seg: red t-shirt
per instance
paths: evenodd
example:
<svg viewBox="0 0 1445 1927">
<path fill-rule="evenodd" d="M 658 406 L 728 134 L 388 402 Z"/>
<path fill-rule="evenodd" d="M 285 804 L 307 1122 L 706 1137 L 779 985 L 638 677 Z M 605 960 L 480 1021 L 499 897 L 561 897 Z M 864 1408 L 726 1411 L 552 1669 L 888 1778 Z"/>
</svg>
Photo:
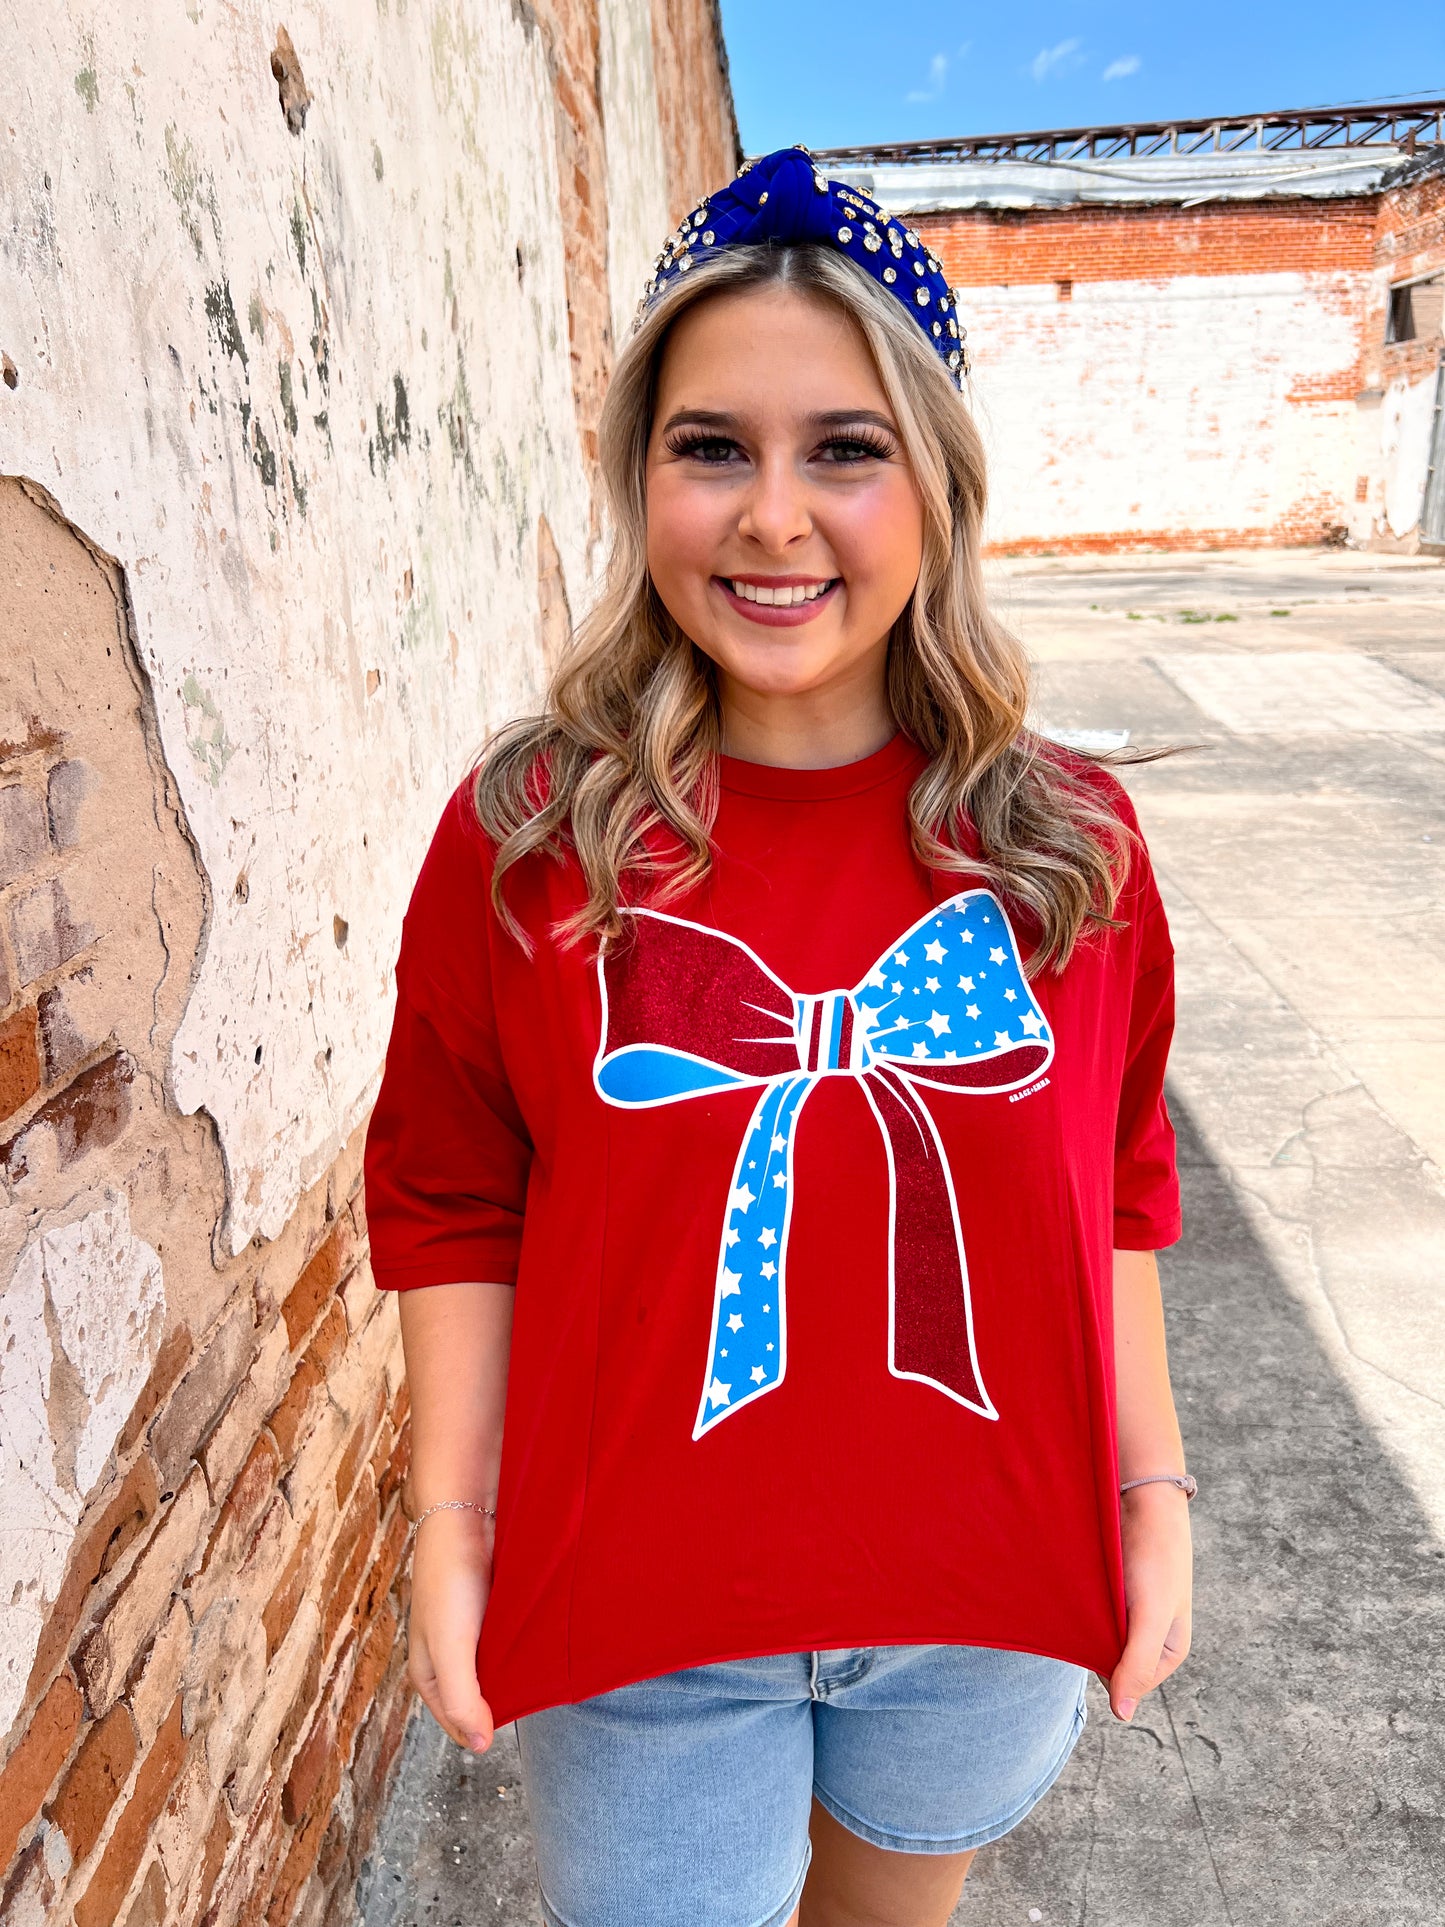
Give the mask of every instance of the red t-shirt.
<svg viewBox="0 0 1445 1927">
<path fill-rule="evenodd" d="M 501 929 L 490 905 L 490 850 L 462 786 L 444 814 L 405 919 L 394 1030 L 365 1156 L 373 1266 L 383 1289 L 482 1280 L 517 1284 L 492 1585 L 479 1651 L 480 1682 L 499 1721 L 688 1665 L 771 1652 L 907 1643 L 966 1643 L 1018 1648 L 1111 1671 L 1125 1635 L 1113 1399 L 1111 1249 L 1158 1249 L 1180 1233 L 1173 1137 L 1161 1090 L 1172 1021 L 1172 947 L 1147 858 L 1136 850 L 1114 930 L 1085 936 L 1065 971 L 1024 977 L 1027 926 L 975 880 L 927 871 L 911 853 L 905 802 L 922 754 L 902 735 L 862 763 L 802 772 L 722 760 L 713 872 L 688 898 L 631 916 L 632 938 L 606 958 L 550 934 L 583 900 L 576 864 L 530 858 L 507 876 L 508 900 L 534 942 L 531 957 Z M 1122 789 L 1097 777 L 1125 823 L 1135 822 Z"/>
</svg>

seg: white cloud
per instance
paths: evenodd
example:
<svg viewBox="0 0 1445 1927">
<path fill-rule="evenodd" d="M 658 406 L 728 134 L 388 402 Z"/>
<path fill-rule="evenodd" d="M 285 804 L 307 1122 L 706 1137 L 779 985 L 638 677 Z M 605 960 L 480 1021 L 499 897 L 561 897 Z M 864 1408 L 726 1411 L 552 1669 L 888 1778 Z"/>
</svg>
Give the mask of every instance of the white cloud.
<svg viewBox="0 0 1445 1927">
<path fill-rule="evenodd" d="M 1105 69 L 1101 78 L 1106 82 L 1127 78 L 1138 72 L 1142 64 L 1140 57 L 1132 54 L 1115 59 Z"/>
<path fill-rule="evenodd" d="M 906 97 L 909 102 L 926 102 L 941 98 L 946 83 L 949 61 L 947 55 L 941 52 L 934 55 L 930 62 L 928 85 L 924 88 L 910 91 Z"/>
<path fill-rule="evenodd" d="M 1052 74 L 1070 69 L 1082 63 L 1081 44 L 1079 38 L 1069 38 L 1058 43 L 1053 47 L 1040 50 L 1030 65 L 1030 71 L 1035 82 L 1042 82 Z"/>
</svg>

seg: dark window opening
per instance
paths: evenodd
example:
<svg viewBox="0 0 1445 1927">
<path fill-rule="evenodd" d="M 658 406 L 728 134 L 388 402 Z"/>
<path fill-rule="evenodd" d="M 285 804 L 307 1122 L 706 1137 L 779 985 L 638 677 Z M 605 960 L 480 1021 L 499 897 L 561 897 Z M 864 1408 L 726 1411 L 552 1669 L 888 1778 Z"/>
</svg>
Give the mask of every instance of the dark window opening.
<svg viewBox="0 0 1445 1927">
<path fill-rule="evenodd" d="M 1445 276 L 1398 285 L 1391 289 L 1386 338 L 1389 343 L 1437 338 L 1442 332 L 1442 322 L 1445 318 Z"/>
</svg>

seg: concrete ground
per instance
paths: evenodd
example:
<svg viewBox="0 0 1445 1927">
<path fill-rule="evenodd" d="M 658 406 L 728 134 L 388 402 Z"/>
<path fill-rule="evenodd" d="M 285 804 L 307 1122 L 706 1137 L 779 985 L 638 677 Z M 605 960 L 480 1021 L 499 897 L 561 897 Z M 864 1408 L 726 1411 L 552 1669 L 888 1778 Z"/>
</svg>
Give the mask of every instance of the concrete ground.
<svg viewBox="0 0 1445 1927">
<path fill-rule="evenodd" d="M 1195 1652 L 1185 1668 L 1122 1729 L 1095 1691 L 1086 1735 L 1056 1790 L 1008 1840 L 978 1856 L 956 1927 L 1438 1927 L 1445 1915 L 1445 874 L 1445 565 L 1427 560 L 1303 552 L 1000 563 L 994 593 L 1040 664 L 1038 715 L 1051 728 L 1129 733 L 1133 743 L 1198 745 L 1191 753 L 1127 772 L 1161 877 L 1179 955 L 1180 1011 L 1171 1085 L 1186 1185 L 1186 1240 L 1163 1260 L 1174 1369 L 1190 1461 L 1203 1488 L 1195 1509 L 1199 1569 Z M 423 1716 L 413 1724 L 399 1782 L 358 1898 L 365 1927 L 519 1927 L 539 1921 L 512 1735 L 480 1763 L 455 1751 Z"/>
</svg>

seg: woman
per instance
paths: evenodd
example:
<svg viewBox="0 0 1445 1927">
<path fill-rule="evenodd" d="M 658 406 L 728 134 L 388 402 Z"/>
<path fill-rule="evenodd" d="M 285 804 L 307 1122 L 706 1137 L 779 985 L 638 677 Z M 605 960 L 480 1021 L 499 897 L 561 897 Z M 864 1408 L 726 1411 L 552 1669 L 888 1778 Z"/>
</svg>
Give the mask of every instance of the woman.
<svg viewBox="0 0 1445 1927">
<path fill-rule="evenodd" d="M 1024 658 L 985 608 L 978 569 L 984 481 L 979 439 L 958 393 L 963 345 L 951 294 L 917 238 L 792 149 L 760 161 L 686 220 L 661 260 L 606 400 L 601 449 L 616 535 L 604 591 L 536 718 L 503 730 L 445 812 L 407 916 L 389 1061 L 368 1144 L 369 1223 L 378 1284 L 402 1290 L 417 1515 L 410 1676 L 449 1734 L 476 1750 L 516 1717 L 548 1920 L 566 1927 L 922 1927 L 948 1919 L 974 1850 L 1015 1825 L 1061 1771 L 1083 1723 L 1086 1670 L 1098 1671 L 1122 1720 L 1188 1650 L 1190 1492 L 1168 1380 L 1154 1250 L 1178 1236 L 1177 1180 L 1161 1082 L 1172 1017 L 1172 949 L 1130 806 L 1112 777 L 1028 732 Z"/>
</svg>

